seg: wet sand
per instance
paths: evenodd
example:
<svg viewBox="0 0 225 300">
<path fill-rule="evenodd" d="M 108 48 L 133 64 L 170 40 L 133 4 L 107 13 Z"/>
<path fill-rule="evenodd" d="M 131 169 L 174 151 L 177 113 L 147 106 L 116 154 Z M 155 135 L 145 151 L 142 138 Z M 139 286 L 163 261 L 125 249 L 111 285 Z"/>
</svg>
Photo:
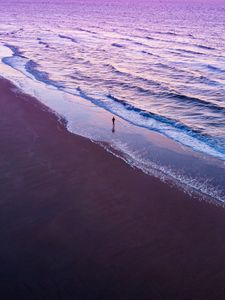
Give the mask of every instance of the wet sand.
<svg viewBox="0 0 225 300">
<path fill-rule="evenodd" d="M 83 138 L 69 133 L 61 122 L 35 99 L 17 92 L 9 82 L 1 79 L 0 84 L 0 246 L 0 299 L 8 300 L 21 299 L 72 299 L 83 300 L 174 299 L 225 299 L 225 210 L 212 204 L 201 202 L 158 180 L 130 167 L 98 146 Z"/>
</svg>

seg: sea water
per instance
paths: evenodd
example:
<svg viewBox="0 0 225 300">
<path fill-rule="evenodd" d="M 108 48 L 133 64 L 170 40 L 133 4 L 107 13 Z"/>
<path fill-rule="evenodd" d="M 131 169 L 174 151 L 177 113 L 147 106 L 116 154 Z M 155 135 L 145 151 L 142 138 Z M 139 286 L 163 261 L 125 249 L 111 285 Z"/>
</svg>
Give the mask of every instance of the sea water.
<svg viewBox="0 0 225 300">
<path fill-rule="evenodd" d="M 220 195 L 217 198 L 224 202 L 224 182 L 222 178 L 224 173 L 225 149 L 225 6 L 205 4 L 201 5 L 191 2 L 187 5 L 165 1 L 145 1 L 141 2 L 129 1 L 43 1 L 39 3 L 32 1 L 10 1 L 0 4 L 0 44 L 9 49 L 11 54 L 2 56 L 2 62 L 18 71 L 31 80 L 40 82 L 58 91 L 79 97 L 79 101 L 90 104 L 92 113 L 78 124 L 73 122 L 76 115 L 75 102 L 71 101 L 68 110 L 65 97 L 59 97 L 61 103 L 51 107 L 66 118 L 70 130 L 100 142 L 108 149 L 105 144 L 111 144 L 112 148 L 123 152 L 130 164 L 137 166 L 148 173 L 150 169 L 170 176 L 211 196 Z M 221 161 L 221 171 L 215 172 L 220 179 L 215 183 L 214 172 L 208 167 L 207 175 L 201 183 L 198 178 L 202 178 L 202 173 L 195 178 L 195 167 L 189 169 L 180 163 L 178 169 L 164 151 L 159 158 L 157 152 L 146 137 L 148 133 L 157 132 L 161 135 L 196 153 Z M 107 128 L 101 128 L 102 117 L 98 117 L 95 130 L 88 122 L 95 114 L 98 110 L 99 116 L 107 112 L 110 119 L 113 113 L 121 122 L 117 127 L 116 135 L 108 135 Z M 83 111 L 90 109 L 84 106 Z M 141 132 L 138 128 L 145 128 Z M 147 147 L 151 144 L 151 151 Z"/>
</svg>

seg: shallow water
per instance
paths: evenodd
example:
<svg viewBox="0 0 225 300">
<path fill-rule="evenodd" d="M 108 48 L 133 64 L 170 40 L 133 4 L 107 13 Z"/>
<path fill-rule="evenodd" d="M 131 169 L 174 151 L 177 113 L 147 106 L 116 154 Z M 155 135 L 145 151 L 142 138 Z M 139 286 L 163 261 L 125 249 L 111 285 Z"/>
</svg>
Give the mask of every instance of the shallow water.
<svg viewBox="0 0 225 300">
<path fill-rule="evenodd" d="M 124 4 L 117 2 L 112 3 L 80 2 L 74 1 L 61 4 L 55 1 L 41 4 L 22 3 L 16 4 L 11 1 L 1 5 L 0 14 L 0 42 L 10 50 L 6 55 L 2 55 L 2 61 L 22 73 L 33 81 L 43 82 L 56 91 L 67 93 L 67 97 L 58 97 L 57 101 L 46 104 L 67 119 L 70 130 L 100 142 L 112 144 L 113 148 L 123 152 L 130 163 L 141 168 L 147 172 L 154 169 L 184 183 L 223 201 L 224 197 L 223 165 L 225 160 L 225 60 L 224 56 L 225 50 L 224 26 L 225 10 L 221 7 L 185 6 L 154 4 L 149 5 L 145 3 L 134 5 L 131 1 Z M 200 171 L 193 167 L 194 161 L 189 169 L 187 164 L 177 163 L 175 156 L 154 150 L 148 136 L 153 130 L 191 149 L 223 161 L 221 170 L 213 171 L 211 167 Z M 118 115 L 117 129 L 121 129 L 112 137 L 104 127 L 105 118 L 112 118 L 105 111 Z M 83 114 L 80 110 L 83 120 L 76 114 L 77 102 L 84 101 Z M 80 100 L 73 101 L 71 94 L 78 96 Z M 80 121 L 74 123 L 75 116 Z M 137 127 L 146 128 L 140 131 Z M 93 129 L 93 122 L 97 126 Z M 70 104 L 66 103 L 69 98 Z"/>
</svg>

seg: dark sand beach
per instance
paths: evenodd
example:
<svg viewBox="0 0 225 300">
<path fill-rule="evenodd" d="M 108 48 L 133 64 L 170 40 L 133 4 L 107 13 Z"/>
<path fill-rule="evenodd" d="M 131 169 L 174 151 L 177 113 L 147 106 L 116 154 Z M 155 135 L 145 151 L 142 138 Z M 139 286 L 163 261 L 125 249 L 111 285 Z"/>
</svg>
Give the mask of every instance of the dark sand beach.
<svg viewBox="0 0 225 300">
<path fill-rule="evenodd" d="M 83 138 L 69 133 L 55 115 L 48 111 L 35 99 L 17 92 L 7 80 L 0 79 L 0 266 L 0 299 L 8 300 L 55 299 L 97 300 L 188 299 L 195 299 L 225 299 L 225 212 L 223 208 L 193 198 L 173 187 L 130 167 L 98 146 Z"/>
</svg>

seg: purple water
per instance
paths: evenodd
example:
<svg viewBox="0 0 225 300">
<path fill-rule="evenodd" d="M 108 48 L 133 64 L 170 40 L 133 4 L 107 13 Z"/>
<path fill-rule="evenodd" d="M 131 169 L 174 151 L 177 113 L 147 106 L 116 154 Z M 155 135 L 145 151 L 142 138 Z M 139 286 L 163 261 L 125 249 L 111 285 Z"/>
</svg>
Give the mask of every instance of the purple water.
<svg viewBox="0 0 225 300">
<path fill-rule="evenodd" d="M 199 5 L 195 4 L 183 5 L 166 1 L 162 2 L 140 3 L 131 2 L 69 1 L 61 3 L 57 1 L 44 1 L 40 3 L 11 1 L 0 4 L 0 42 L 12 50 L 14 55 L 3 58 L 3 62 L 24 73 L 27 77 L 30 73 L 37 80 L 69 93 L 73 93 L 118 116 L 132 124 L 160 133 L 195 151 L 200 152 L 225 161 L 225 22 L 225 7 L 222 2 L 218 5 Z"/>
</svg>

